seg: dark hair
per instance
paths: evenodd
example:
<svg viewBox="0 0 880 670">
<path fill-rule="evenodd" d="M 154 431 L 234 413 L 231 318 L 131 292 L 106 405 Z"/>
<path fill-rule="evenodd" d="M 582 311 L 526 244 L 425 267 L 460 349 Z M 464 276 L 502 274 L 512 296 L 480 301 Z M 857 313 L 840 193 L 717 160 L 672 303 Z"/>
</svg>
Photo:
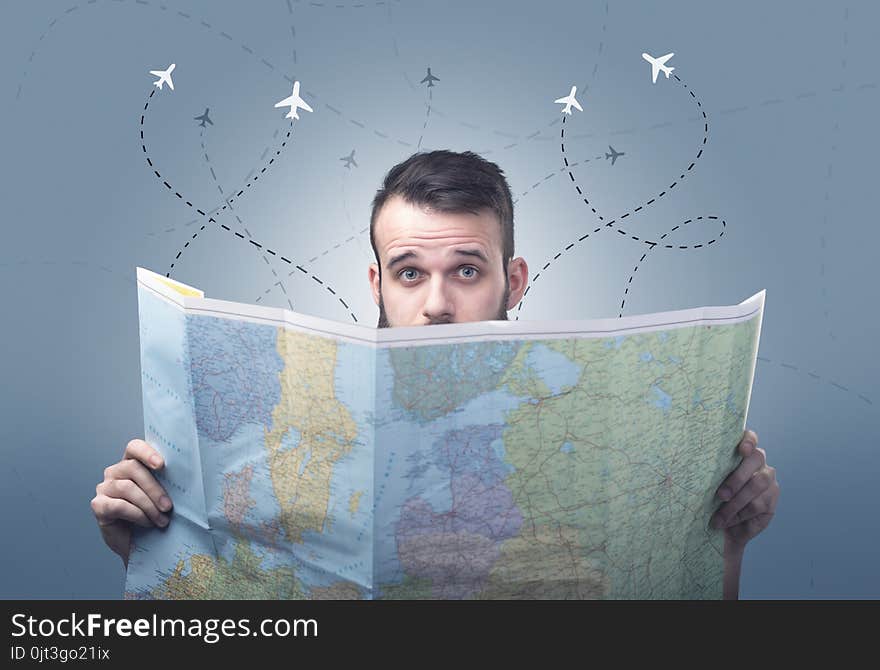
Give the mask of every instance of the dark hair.
<svg viewBox="0 0 880 670">
<path fill-rule="evenodd" d="M 375 243 L 374 228 L 379 211 L 390 197 L 396 195 L 413 205 L 425 206 L 443 213 L 477 213 L 487 208 L 494 212 L 500 222 L 502 235 L 502 266 L 505 270 L 514 252 L 514 233 L 513 206 L 510 188 L 501 169 L 495 164 L 470 151 L 460 153 L 447 150 L 436 150 L 429 152 L 417 152 L 389 170 L 385 177 L 383 184 L 374 197 L 370 225 L 370 241 L 378 264 L 380 259 Z"/>
</svg>

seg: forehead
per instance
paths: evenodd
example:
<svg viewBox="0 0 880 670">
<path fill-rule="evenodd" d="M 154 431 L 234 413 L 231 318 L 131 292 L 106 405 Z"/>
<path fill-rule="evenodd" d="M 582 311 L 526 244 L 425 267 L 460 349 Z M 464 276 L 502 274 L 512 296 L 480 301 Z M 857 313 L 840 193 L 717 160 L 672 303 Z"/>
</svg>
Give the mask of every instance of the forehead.
<svg viewBox="0 0 880 670">
<path fill-rule="evenodd" d="M 501 254 L 501 228 L 498 218 L 492 210 L 487 208 L 476 214 L 468 213 L 446 213 L 436 211 L 407 202 L 399 196 L 393 196 L 385 202 L 375 222 L 374 237 L 383 263 L 393 251 L 405 248 L 417 248 L 426 252 L 438 252 L 457 245 L 469 244 L 482 248 L 490 259 Z"/>
</svg>

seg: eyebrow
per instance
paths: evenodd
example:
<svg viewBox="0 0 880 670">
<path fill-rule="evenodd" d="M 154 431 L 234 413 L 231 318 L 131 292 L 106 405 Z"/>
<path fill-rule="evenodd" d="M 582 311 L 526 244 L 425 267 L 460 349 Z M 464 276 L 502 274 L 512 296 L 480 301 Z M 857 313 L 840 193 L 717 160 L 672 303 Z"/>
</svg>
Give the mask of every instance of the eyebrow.
<svg viewBox="0 0 880 670">
<path fill-rule="evenodd" d="M 479 259 L 484 263 L 488 264 L 489 262 L 485 255 L 478 249 L 457 249 L 454 253 L 462 255 L 470 256 L 475 257 Z"/>
<path fill-rule="evenodd" d="M 474 257 L 480 259 L 483 263 L 488 264 L 489 262 L 484 253 L 478 249 L 457 249 L 454 253 L 458 255 L 462 255 L 470 257 Z M 395 265 L 405 260 L 412 258 L 416 258 L 419 256 L 413 251 L 407 251 L 394 257 L 393 257 L 387 265 L 387 269 L 391 270 Z"/>
<path fill-rule="evenodd" d="M 403 261 L 408 259 L 417 257 L 416 253 L 412 251 L 408 251 L 403 253 L 392 258 L 386 267 L 390 270 L 393 266 Z"/>
</svg>

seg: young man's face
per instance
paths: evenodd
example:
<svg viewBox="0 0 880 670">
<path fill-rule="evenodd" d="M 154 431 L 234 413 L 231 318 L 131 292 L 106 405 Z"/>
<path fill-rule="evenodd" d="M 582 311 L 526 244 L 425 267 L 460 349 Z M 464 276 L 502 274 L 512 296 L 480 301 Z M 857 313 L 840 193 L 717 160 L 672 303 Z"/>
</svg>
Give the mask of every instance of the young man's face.
<svg viewBox="0 0 880 670">
<path fill-rule="evenodd" d="M 528 267 L 522 258 L 511 259 L 507 269 L 503 268 L 501 226 L 495 214 L 487 209 L 476 215 L 468 213 L 450 214 L 428 210 L 408 203 L 398 196 L 391 196 L 382 207 L 375 224 L 374 236 L 381 268 L 375 262 L 369 266 L 369 277 L 374 299 L 380 310 L 378 327 L 390 327 L 507 319 L 507 312 L 519 302 L 527 285 Z"/>
</svg>

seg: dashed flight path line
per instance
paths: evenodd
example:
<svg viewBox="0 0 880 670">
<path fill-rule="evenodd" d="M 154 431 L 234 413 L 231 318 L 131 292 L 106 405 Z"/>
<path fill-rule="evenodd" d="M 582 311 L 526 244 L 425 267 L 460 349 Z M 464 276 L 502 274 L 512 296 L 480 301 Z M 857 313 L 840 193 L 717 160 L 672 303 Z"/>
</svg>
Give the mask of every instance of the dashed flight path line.
<svg viewBox="0 0 880 670">
<path fill-rule="evenodd" d="M 189 201 L 166 180 L 156 168 L 147 151 L 144 135 L 144 121 L 151 100 L 155 94 L 157 89 L 153 88 L 149 95 L 140 119 L 140 135 L 143 151 L 148 164 L 152 169 L 158 180 L 188 206 L 193 209 L 210 223 L 218 223 L 215 219 Z M 259 249 L 263 249 L 267 253 L 280 259 L 289 265 L 293 265 L 305 275 L 309 276 L 339 300 L 354 321 L 357 322 L 357 318 L 349 306 L 330 285 L 284 256 L 283 256 L 234 230 L 224 224 L 220 223 L 220 227 Z M 249 187 L 258 180 L 260 175 L 264 173 L 280 154 L 293 130 L 293 120 L 291 126 L 281 146 L 265 166 L 246 183 L 245 187 L 239 190 L 235 195 L 228 198 L 226 203 L 218 211 L 222 211 L 229 208 L 229 203 L 242 196 Z M 204 223 L 178 253 L 166 274 L 169 278 L 176 262 L 189 245 L 206 226 Z"/>
<path fill-rule="evenodd" d="M 214 182 L 221 194 L 225 197 L 225 193 L 220 183 L 210 159 L 204 137 L 206 132 L 203 128 L 200 134 L 200 144 L 203 151 L 204 158 Z M 284 285 L 268 258 L 266 254 L 262 254 L 263 259 L 277 281 L 276 283 L 287 298 L 287 302 L 291 310 L 294 310 L 294 306 Z M 253 237 L 248 230 L 243 221 L 237 213 L 233 214 L 250 240 Z M 235 209 L 230 205 L 229 208 L 231 212 Z"/>
<path fill-rule="evenodd" d="M 652 245 L 642 256 L 634 268 L 628 280 L 621 303 L 620 308 L 619 317 L 623 317 L 623 311 L 628 293 L 634 277 L 640 265 L 654 248 Z M 681 224 L 674 227 L 668 232 L 663 234 L 659 239 L 661 241 L 674 232 L 683 226 L 695 221 L 708 220 L 718 220 L 717 216 L 699 216 L 694 219 L 688 219 Z M 722 229 L 718 237 L 709 241 L 704 245 L 707 247 L 712 244 L 724 235 L 724 228 L 726 228 L 726 221 L 721 219 Z M 689 248 L 697 249 L 705 247 L 703 244 L 696 244 Z M 667 244 L 663 247 L 672 249 L 677 247 Z M 683 245 L 676 248 L 686 249 L 690 247 Z"/>
<path fill-rule="evenodd" d="M 150 100 L 157 91 L 153 88 L 144 107 L 140 122 L 140 135 L 143 151 L 147 162 L 158 179 L 179 198 L 203 217 L 208 217 L 209 222 L 217 223 L 210 215 L 195 206 L 187 200 L 166 181 L 155 167 L 146 150 L 144 135 L 144 123 Z M 250 188 L 259 178 L 275 161 L 285 146 L 293 131 L 293 120 L 291 120 L 290 126 L 284 139 L 275 154 L 261 170 L 259 174 L 254 175 L 246 180 L 245 186 L 234 196 L 224 197 L 224 204 L 217 210 L 217 214 L 231 207 L 232 202 L 243 195 L 246 189 Z M 165 276 L 170 277 L 175 264 L 189 244 L 197 238 L 199 232 L 205 228 L 204 224 L 191 238 L 177 254 Z M 222 224 L 223 228 L 230 232 L 236 232 Z M 234 233 L 240 237 L 245 238 L 239 233 Z M 261 245 L 251 242 L 261 248 Z"/>
<path fill-rule="evenodd" d="M 296 31 L 295 26 L 291 19 L 290 29 L 291 33 L 291 37 L 292 59 L 294 65 L 298 64 L 297 63 L 297 52 L 295 44 L 296 35 Z M 293 16 L 293 8 L 290 0 L 285 0 L 289 14 Z"/>
<path fill-rule="evenodd" d="M 309 6 L 331 9 L 360 9 L 368 7 L 383 7 L 391 3 L 399 3 L 401 0 L 374 0 L 373 2 L 340 4 L 336 3 L 309 3 Z M 401 146 L 412 147 L 411 143 L 401 139 L 393 138 L 388 134 L 372 128 L 358 120 L 347 116 L 343 111 L 324 102 L 325 106 L 361 129 L 370 130 L 377 136 L 388 141 L 394 141 Z M 171 11 L 167 5 L 160 2 L 152 3 L 145 0 L 135 0 L 129 4 L 152 8 L 154 4 L 159 9 L 195 25 L 197 17 L 183 11 Z M 261 56 L 252 48 L 244 42 L 239 42 L 240 49 L 253 58 L 269 71 L 275 73 L 283 70 L 267 59 Z M 95 6 L 98 0 L 89 0 L 86 2 L 74 5 L 58 15 L 49 22 L 48 27 L 40 36 L 38 41 L 42 42 L 52 27 L 56 25 L 60 18 L 75 11 L 80 7 Z M 212 24 L 204 20 L 199 20 L 198 25 L 232 43 L 238 41 L 226 31 L 216 29 Z M 24 80 L 28 77 L 27 65 L 21 77 L 16 95 L 16 100 L 20 99 Z M 310 91 L 303 92 L 320 103 L 321 97 Z M 291 84 L 298 78 L 284 73 L 283 78 Z M 103 4 L 123 5 L 127 0 L 114 0 Z M 31 53 L 28 59 L 28 67 L 36 54 L 36 47 Z M 295 36 L 295 29 L 291 23 L 291 33 Z"/>
<path fill-rule="evenodd" d="M 100 270 L 110 275 L 135 287 L 137 286 L 136 281 L 129 276 L 117 270 L 113 270 L 105 265 L 96 263 L 90 261 L 72 260 L 66 258 L 63 260 L 35 260 L 21 259 L 9 262 L 0 262 L 0 269 L 9 268 L 15 269 L 19 267 L 34 265 L 51 266 L 65 266 L 69 265 L 86 268 Z"/>
<path fill-rule="evenodd" d="M 335 244 L 309 259 L 308 262 L 304 264 L 307 269 L 310 264 L 353 241 L 363 234 L 369 231 L 369 224 L 355 233 L 348 236 L 346 239 Z M 350 229 L 351 225 L 351 220 L 346 203 L 345 186 L 345 174 L 343 174 L 342 185 L 341 189 L 343 206 L 345 209 L 345 213 Z M 257 297 L 255 302 L 260 302 L 261 299 L 271 293 L 275 286 L 280 286 L 284 292 L 284 286 L 279 282 L 276 283 L 264 290 L 263 294 Z M 292 276 L 296 270 L 292 270 L 288 273 L 288 277 Z"/>
<path fill-rule="evenodd" d="M 704 124 L 703 137 L 696 156 L 678 178 L 665 189 L 655 196 L 631 210 L 583 235 L 570 243 L 554 255 L 533 277 L 517 307 L 517 313 L 515 319 L 518 320 L 526 297 L 537 279 L 549 268 L 552 263 L 577 244 L 606 228 L 612 228 L 620 234 L 633 240 L 649 245 L 649 251 L 660 244 L 659 242 L 641 238 L 626 231 L 615 225 L 618 220 L 622 220 L 641 211 L 664 196 L 685 179 L 701 157 L 708 139 L 708 118 L 701 102 L 687 84 L 683 82 L 679 76 L 673 73 L 672 77 L 686 89 L 696 104 L 702 116 Z M 579 196 L 600 222 L 604 222 L 604 218 L 580 187 L 574 173 L 569 169 L 568 174 Z M 563 159 L 566 169 L 570 167 L 565 148 L 565 127 L 567 116 L 563 113 L 560 134 L 560 145 Z M 678 245 L 678 250 L 707 247 L 718 240 L 714 239 L 704 244 L 696 245 Z M 677 247 L 667 244 L 662 247 L 672 249 Z"/>
<path fill-rule="evenodd" d="M 776 98 L 765 100 L 759 103 L 748 104 L 719 110 L 718 114 L 724 116 L 751 110 L 759 110 L 771 105 L 806 100 L 818 99 L 819 95 L 840 94 L 847 92 L 876 91 L 880 85 L 879 81 L 870 81 L 854 86 L 847 86 L 843 85 L 819 91 L 808 91 L 782 98 Z M 630 136 L 672 127 L 685 123 L 689 124 L 702 120 L 702 116 L 698 114 L 682 120 L 657 122 L 640 128 L 632 127 L 608 131 L 606 135 L 615 137 L 623 135 Z M 523 138 L 527 140 L 542 141 L 551 141 L 551 137 L 542 134 L 540 129 Z M 586 138 L 593 138 L 597 134 L 590 132 L 572 136 L 571 139 Z M 478 125 L 460 121 L 458 125 L 475 130 L 482 129 Z M 520 145 L 520 141 L 501 147 L 506 150 Z M 546 127 L 550 128 L 559 123 L 560 119 L 554 115 L 554 120 Z M 503 133 L 499 131 L 494 133 L 506 137 L 519 137 L 510 133 Z M 432 112 L 438 116 L 445 116 L 436 106 Z M 492 149 L 477 152 L 483 155 L 492 154 Z"/>
<path fill-rule="evenodd" d="M 608 23 L 609 5 L 610 3 L 606 1 L 605 6 L 604 18 L 600 36 L 597 55 L 590 78 L 592 83 L 595 78 L 598 70 L 599 64 L 603 51 L 606 32 Z M 580 89 L 584 94 L 589 90 L 589 84 L 584 84 Z"/>
<path fill-rule="evenodd" d="M 144 233 L 149 237 L 155 237 L 160 233 L 176 233 L 179 227 L 173 225 L 160 231 L 155 231 Z M 224 199 L 221 203 L 216 205 L 211 209 L 207 211 L 210 216 L 221 210 L 222 202 L 225 202 L 225 194 L 218 184 L 218 191 L 223 195 Z M 258 161 L 263 161 L 271 149 L 271 145 L 267 143 L 259 157 Z M 189 227 L 198 222 L 198 219 L 194 219 L 182 224 L 182 227 Z M 276 128 L 272 136 L 272 141 L 276 141 L 280 129 Z M 249 171 L 245 177 L 246 181 L 256 171 L 255 167 Z"/>
<path fill-rule="evenodd" d="M 323 251 L 320 256 L 326 255 L 331 251 L 341 247 L 356 239 L 356 237 L 369 231 L 370 225 L 368 224 L 359 231 L 351 235 L 343 241 L 339 242 Z M 345 186 L 346 182 L 346 175 L 344 173 L 341 180 L 342 203 L 349 229 L 353 228 L 350 214 L 347 204 L 346 190 Z M 318 259 L 320 255 L 316 255 L 307 262 L 312 263 Z"/>
<path fill-rule="evenodd" d="M 805 374 L 815 381 L 826 383 L 848 394 L 856 396 L 864 403 L 873 407 L 873 402 L 868 396 L 862 393 L 852 390 L 848 387 L 831 380 L 824 378 L 813 371 L 806 370 Z M 800 367 L 789 363 L 775 361 L 782 367 L 800 374 L 802 371 Z M 759 355 L 757 358 L 758 361 L 766 363 L 775 363 L 771 359 Z"/>
<path fill-rule="evenodd" d="M 830 311 L 831 303 L 828 299 L 825 256 L 827 255 L 826 240 L 832 191 L 834 191 L 832 175 L 837 149 L 837 139 L 839 135 L 839 122 L 835 120 L 831 138 L 830 156 L 827 165 L 825 181 L 825 189 L 823 201 L 823 212 L 820 233 L 820 247 L 823 258 L 820 264 L 820 277 L 821 293 L 823 304 L 823 311 L 829 336 L 832 342 L 836 342 L 836 337 L 832 329 L 833 321 L 830 317 Z M 847 77 L 846 77 L 849 13 L 849 7 L 845 6 L 844 11 L 843 41 L 841 63 L 841 87 L 845 86 Z"/>
<path fill-rule="evenodd" d="M 536 182 L 531 186 L 523 191 L 518 198 L 514 198 L 512 202 L 515 206 L 520 199 L 524 197 L 544 183 L 558 174 L 561 174 L 567 171 L 569 167 L 576 167 L 582 163 L 585 164 L 594 161 L 600 161 L 605 157 L 601 154 L 596 156 L 578 161 L 573 162 L 568 166 L 561 167 L 555 172 L 550 173 L 540 180 Z"/>
<path fill-rule="evenodd" d="M 393 51 L 402 75 L 405 81 L 411 90 L 415 92 L 417 88 L 408 75 L 405 68 L 401 64 L 401 59 L 399 50 L 393 25 L 392 12 L 392 8 L 390 4 L 387 7 L 386 16 L 390 29 Z"/>
<path fill-rule="evenodd" d="M 428 101 L 426 115 L 422 130 L 417 145 L 417 151 L 420 151 L 425 131 L 431 112 L 432 108 L 433 92 L 433 88 L 428 88 Z"/>
<path fill-rule="evenodd" d="M 508 150 L 532 140 L 550 140 L 553 138 L 541 135 L 544 129 L 538 129 L 523 137 L 519 134 L 495 129 L 491 129 L 491 133 L 495 136 L 517 140 L 502 147 L 501 150 Z M 606 32 L 608 23 L 609 3 L 605 2 L 605 12 L 598 47 L 597 57 L 590 78 L 594 81 L 598 68 L 600 58 L 603 52 Z M 490 132 L 489 130 L 478 124 L 458 119 L 451 119 L 450 115 L 437 107 L 433 107 L 432 112 L 438 117 L 450 119 L 457 122 L 459 126 L 473 130 Z M 551 128 L 560 122 L 559 116 L 554 116 L 553 120 L 547 125 L 546 129 Z M 400 59 L 396 38 L 392 32 L 395 56 Z M 493 154 L 492 148 L 476 152 L 483 156 Z M 410 88 L 415 89 L 404 70 L 403 74 Z M 589 88 L 589 84 L 585 84 L 579 89 L 585 91 Z M 389 23 L 391 23 L 389 7 Z"/>
</svg>

